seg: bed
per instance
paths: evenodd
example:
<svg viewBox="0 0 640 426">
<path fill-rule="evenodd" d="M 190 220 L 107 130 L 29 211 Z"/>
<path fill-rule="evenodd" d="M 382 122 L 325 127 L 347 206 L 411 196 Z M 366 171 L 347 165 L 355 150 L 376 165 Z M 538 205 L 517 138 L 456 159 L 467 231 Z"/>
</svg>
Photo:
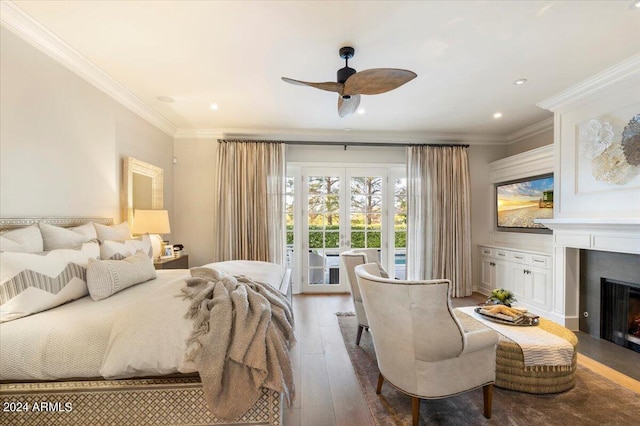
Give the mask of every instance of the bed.
<svg viewBox="0 0 640 426">
<path fill-rule="evenodd" d="M 86 296 L 45 311 L 0 324 L 0 402 L 3 410 L 2 423 L 21 424 L 220 424 L 225 422 L 214 417 L 207 408 L 199 375 L 193 362 L 187 358 L 187 340 L 193 328 L 192 321 L 184 318 L 192 301 L 179 297 L 190 270 L 159 270 L 155 279 L 129 287 L 97 302 Z M 287 290 L 288 274 L 283 267 L 265 262 L 232 261 L 204 265 L 230 275 L 244 275 L 283 291 Z M 263 387 L 258 401 L 234 423 L 281 425 L 283 400 L 281 393 Z M 90 221 L 107 223 L 111 220 L 87 218 L 83 219 L 48 219 L 43 221 L 59 225 L 71 226 Z M 0 228 L 23 226 L 44 219 L 1 219 Z"/>
</svg>

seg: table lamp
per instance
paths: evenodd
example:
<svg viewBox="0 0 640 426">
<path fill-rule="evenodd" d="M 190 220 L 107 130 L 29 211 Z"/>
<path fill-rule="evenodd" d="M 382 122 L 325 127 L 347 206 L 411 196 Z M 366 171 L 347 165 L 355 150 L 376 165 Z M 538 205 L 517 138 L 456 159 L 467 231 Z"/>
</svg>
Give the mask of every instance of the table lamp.
<svg viewBox="0 0 640 426">
<path fill-rule="evenodd" d="M 143 234 L 148 233 L 151 241 L 154 259 L 159 259 L 163 252 L 163 238 L 160 234 L 171 234 L 168 212 L 167 210 L 145 210 L 135 209 L 132 228 L 132 234 Z"/>
</svg>

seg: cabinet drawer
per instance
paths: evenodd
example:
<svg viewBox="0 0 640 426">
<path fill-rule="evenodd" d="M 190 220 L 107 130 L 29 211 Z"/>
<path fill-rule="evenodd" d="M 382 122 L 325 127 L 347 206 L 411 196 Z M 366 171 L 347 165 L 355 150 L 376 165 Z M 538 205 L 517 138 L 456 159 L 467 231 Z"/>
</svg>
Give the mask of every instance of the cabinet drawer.
<svg viewBox="0 0 640 426">
<path fill-rule="evenodd" d="M 531 254 L 531 258 L 530 265 L 545 268 L 549 268 L 551 264 L 550 262 L 550 258 L 546 256 L 532 255 Z"/>
<path fill-rule="evenodd" d="M 515 263 L 524 264 L 525 264 L 527 259 L 527 255 L 523 253 L 517 252 L 510 252 L 510 256 L 509 260 Z"/>
<path fill-rule="evenodd" d="M 509 258 L 509 252 L 505 250 L 496 249 L 495 252 L 495 256 L 497 259 L 501 259 L 506 260 Z"/>
<path fill-rule="evenodd" d="M 486 247 L 481 247 L 481 254 L 482 256 L 493 257 L 494 254 L 493 249 Z"/>
</svg>

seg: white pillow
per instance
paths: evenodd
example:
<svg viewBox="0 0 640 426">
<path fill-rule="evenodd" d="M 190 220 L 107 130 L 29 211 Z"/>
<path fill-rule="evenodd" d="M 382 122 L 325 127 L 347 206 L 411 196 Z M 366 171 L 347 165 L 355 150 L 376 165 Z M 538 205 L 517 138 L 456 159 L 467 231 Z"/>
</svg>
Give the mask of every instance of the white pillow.
<svg viewBox="0 0 640 426">
<path fill-rule="evenodd" d="M 86 269 L 89 259 L 97 259 L 100 253 L 98 242 L 90 242 L 82 245 L 81 249 L 61 249 L 38 254 L 28 253 L 6 252 L 0 253 L 0 322 L 13 320 L 55 307 L 88 294 L 86 282 Z"/>
<path fill-rule="evenodd" d="M 149 258 L 153 258 L 153 253 L 151 241 L 149 235 L 145 234 L 140 237 L 140 239 L 128 239 L 122 242 L 109 240 L 103 241 L 100 246 L 100 258 L 103 260 L 120 260 L 133 255 L 140 250 L 144 252 Z"/>
<path fill-rule="evenodd" d="M 40 223 L 39 227 L 41 232 L 44 245 L 44 250 L 47 251 L 58 249 L 72 248 L 76 248 L 80 246 L 84 243 L 96 239 L 97 235 L 94 227 L 92 223 L 90 223 L 76 227 L 70 228 L 64 228 L 44 223 Z"/>
<path fill-rule="evenodd" d="M 126 221 L 119 224 L 111 226 L 95 223 L 93 224 L 97 233 L 97 237 L 100 241 L 100 242 L 108 240 L 121 241 L 127 240 L 131 238 L 131 233 L 129 225 Z"/>
<path fill-rule="evenodd" d="M 90 296 L 95 301 L 99 301 L 131 286 L 156 278 L 157 275 L 152 261 L 144 251 L 139 251 L 134 255 L 121 260 L 90 260 L 87 269 L 87 284 Z"/>
<path fill-rule="evenodd" d="M 0 252 L 6 251 L 9 252 L 34 253 L 43 252 L 43 238 L 38 225 L 35 224 L 30 226 L 9 231 L 0 234 Z"/>
</svg>

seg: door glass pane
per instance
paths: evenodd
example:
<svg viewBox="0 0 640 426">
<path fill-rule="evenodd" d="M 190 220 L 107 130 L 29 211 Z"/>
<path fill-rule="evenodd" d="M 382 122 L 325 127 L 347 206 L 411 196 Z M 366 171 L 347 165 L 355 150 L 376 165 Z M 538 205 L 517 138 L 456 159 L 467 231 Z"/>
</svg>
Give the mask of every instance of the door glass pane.
<svg viewBox="0 0 640 426">
<path fill-rule="evenodd" d="M 339 232 L 331 232 L 329 231 L 325 233 L 325 247 L 328 248 L 339 248 Z"/>
<path fill-rule="evenodd" d="M 351 194 L 350 207 L 351 245 L 352 248 L 377 248 L 381 247 L 382 193 L 382 178 L 373 176 L 356 176 L 351 178 L 350 185 Z"/>
<path fill-rule="evenodd" d="M 339 201 L 339 196 L 334 194 L 330 194 L 325 196 L 324 203 L 325 211 L 333 213 L 338 213 L 340 204 Z"/>
<path fill-rule="evenodd" d="M 295 180 L 293 176 L 287 176 L 285 179 L 285 213 L 286 235 L 286 258 L 287 266 L 292 269 L 294 268 L 293 262 L 294 242 L 294 184 Z"/>
<path fill-rule="evenodd" d="M 323 246 L 323 232 L 314 232 L 310 231 L 309 234 L 309 247 L 312 248 L 322 248 Z"/>
<path fill-rule="evenodd" d="M 307 181 L 308 187 L 308 231 L 309 251 L 308 266 L 309 284 L 339 284 L 340 213 L 340 201 L 339 197 L 340 185 L 340 178 L 335 176 L 310 176 Z"/>
<path fill-rule="evenodd" d="M 395 278 L 402 279 L 406 279 L 406 229 L 407 207 L 406 178 L 394 179 L 394 268 Z"/>
<path fill-rule="evenodd" d="M 371 231 L 367 232 L 366 246 L 369 248 L 380 248 L 381 246 L 381 232 L 377 231 Z"/>
</svg>

